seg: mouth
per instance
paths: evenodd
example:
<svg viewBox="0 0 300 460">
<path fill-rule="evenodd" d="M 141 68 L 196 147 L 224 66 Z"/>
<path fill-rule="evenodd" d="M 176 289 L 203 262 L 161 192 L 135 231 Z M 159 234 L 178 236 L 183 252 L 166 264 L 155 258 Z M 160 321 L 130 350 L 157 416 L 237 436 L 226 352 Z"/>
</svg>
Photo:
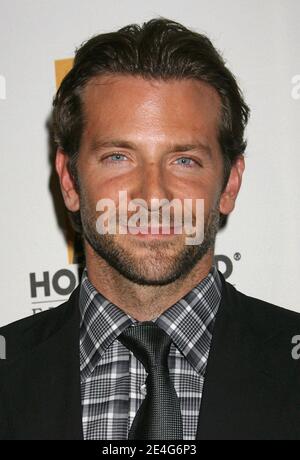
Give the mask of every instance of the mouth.
<svg viewBox="0 0 300 460">
<path fill-rule="evenodd" d="M 175 227 L 164 227 L 160 226 L 156 227 L 141 227 L 121 226 L 126 229 L 128 234 L 134 237 L 142 238 L 147 239 L 168 238 L 176 236 L 182 234 L 182 230 L 183 230 L 181 226 Z"/>
</svg>

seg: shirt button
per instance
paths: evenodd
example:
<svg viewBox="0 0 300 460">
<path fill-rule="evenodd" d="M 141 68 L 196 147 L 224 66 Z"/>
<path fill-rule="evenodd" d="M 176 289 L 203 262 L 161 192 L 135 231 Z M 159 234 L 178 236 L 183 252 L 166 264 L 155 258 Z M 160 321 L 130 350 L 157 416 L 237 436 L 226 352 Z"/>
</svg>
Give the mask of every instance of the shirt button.
<svg viewBox="0 0 300 460">
<path fill-rule="evenodd" d="M 140 388 L 141 393 L 144 395 L 148 394 L 147 393 L 147 389 L 146 384 L 142 384 Z"/>
</svg>

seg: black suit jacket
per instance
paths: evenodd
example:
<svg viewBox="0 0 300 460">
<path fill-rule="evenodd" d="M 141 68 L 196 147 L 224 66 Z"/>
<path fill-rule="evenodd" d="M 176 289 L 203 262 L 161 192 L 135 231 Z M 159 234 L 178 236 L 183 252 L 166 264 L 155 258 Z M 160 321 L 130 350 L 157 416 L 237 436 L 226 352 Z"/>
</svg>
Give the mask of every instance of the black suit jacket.
<svg viewBox="0 0 300 460">
<path fill-rule="evenodd" d="M 207 368 L 196 439 L 213 440 L 257 440 L 300 439 L 300 362 L 292 359 L 292 337 L 300 334 L 300 315 L 240 293 L 220 275 L 222 280 L 222 300 L 217 314 Z M 0 329 L 7 342 L 7 359 L 0 361 L 0 439 L 19 439 L 68 440 L 82 439 L 79 357 L 79 333 L 80 317 L 78 304 L 79 292 L 78 286 L 68 301 L 55 309 L 19 321 Z"/>
</svg>

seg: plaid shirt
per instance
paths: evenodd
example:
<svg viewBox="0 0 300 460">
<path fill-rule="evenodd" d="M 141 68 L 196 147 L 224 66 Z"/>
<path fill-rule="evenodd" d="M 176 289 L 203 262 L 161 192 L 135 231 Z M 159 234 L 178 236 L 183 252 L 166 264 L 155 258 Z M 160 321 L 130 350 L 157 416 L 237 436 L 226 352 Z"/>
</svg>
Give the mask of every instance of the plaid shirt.
<svg viewBox="0 0 300 460">
<path fill-rule="evenodd" d="M 147 374 L 143 366 L 127 348 L 116 339 L 127 327 L 139 323 L 104 297 L 90 282 L 85 268 L 82 275 L 80 293 L 81 326 L 80 331 L 80 357 L 82 418 L 84 439 L 103 440 L 128 440 L 128 433 L 133 420 L 146 394 L 145 382 Z M 180 402 L 183 422 L 183 440 L 195 440 L 207 361 L 212 337 L 213 326 L 221 297 L 221 282 L 217 269 L 213 266 L 208 276 L 197 285 L 181 299 L 153 321 L 167 333 L 172 339 L 168 361 L 170 375 Z"/>
</svg>

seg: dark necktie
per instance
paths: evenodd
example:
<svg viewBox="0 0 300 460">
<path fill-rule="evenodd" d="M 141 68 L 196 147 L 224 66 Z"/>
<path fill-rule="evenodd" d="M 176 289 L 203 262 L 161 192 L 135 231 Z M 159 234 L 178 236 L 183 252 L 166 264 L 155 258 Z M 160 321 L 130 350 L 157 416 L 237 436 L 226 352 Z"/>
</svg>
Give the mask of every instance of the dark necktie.
<svg viewBox="0 0 300 460">
<path fill-rule="evenodd" d="M 143 365 L 148 375 L 146 380 L 147 394 L 138 411 L 134 419 L 127 439 L 146 440 L 170 440 L 183 439 L 183 435 L 182 418 L 180 408 L 180 403 L 174 387 L 170 378 L 168 366 L 168 358 L 171 342 L 171 338 L 164 331 L 151 321 L 147 321 L 134 326 L 127 328 L 117 339 L 133 352 L 136 357 Z"/>
</svg>

